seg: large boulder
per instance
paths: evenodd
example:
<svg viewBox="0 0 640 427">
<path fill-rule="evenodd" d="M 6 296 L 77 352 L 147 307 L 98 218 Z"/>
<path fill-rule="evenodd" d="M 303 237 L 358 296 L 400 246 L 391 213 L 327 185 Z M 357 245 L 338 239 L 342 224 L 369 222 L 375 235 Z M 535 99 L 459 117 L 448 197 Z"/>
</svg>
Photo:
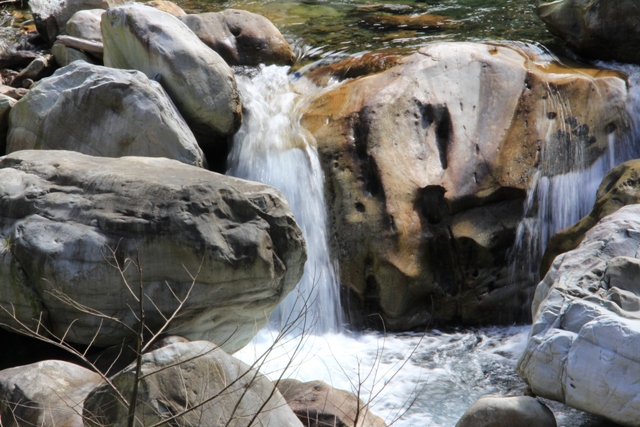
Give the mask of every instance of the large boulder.
<svg viewBox="0 0 640 427">
<path fill-rule="evenodd" d="M 559 0 L 548 3 L 544 3 L 538 6 L 537 13 L 550 31 L 560 37 L 584 55 L 592 59 L 615 60 L 623 62 L 629 62 L 640 63 L 640 51 L 636 48 L 640 42 L 640 11 L 636 0 Z"/>
<path fill-rule="evenodd" d="M 173 344 L 144 355 L 141 362 L 141 377 L 135 415 L 140 425 L 153 425 L 172 419 L 170 425 L 176 426 L 229 427 L 259 426 L 303 427 L 276 389 L 276 385 L 244 363 L 228 355 L 213 343 L 202 341 Z M 125 426 L 129 409 L 120 401 L 112 388 L 106 384 L 95 389 L 86 399 L 84 410 L 87 425 L 92 427 Z M 124 396 L 131 396 L 135 380 L 135 363 L 112 379 L 113 383 Z"/>
<path fill-rule="evenodd" d="M 637 279 L 640 275 L 640 205 L 630 205 L 622 208 L 601 220 L 597 225 L 587 232 L 581 244 L 574 250 L 558 256 L 544 279 L 537 287 L 532 307 L 534 320 L 526 348 L 517 365 L 517 372 L 530 386 L 534 394 L 562 402 L 579 409 L 602 416 L 625 426 L 637 426 L 640 408 L 640 283 Z"/>
<path fill-rule="evenodd" d="M 550 409 L 533 397 L 525 396 L 496 396 L 488 395 L 480 398 L 468 409 L 456 425 L 456 427 L 512 427 L 516 426 L 527 427 L 557 427 L 556 419 Z"/>
<path fill-rule="evenodd" d="M 77 12 L 81 10 L 98 9 L 107 9 L 109 5 L 107 0 L 30 0 L 29 5 L 35 21 L 37 29 L 41 36 L 50 44 L 54 43 L 58 35 L 66 34 L 66 25 L 70 18 Z"/>
<path fill-rule="evenodd" d="M 145 326 L 156 331 L 181 307 L 165 331 L 193 339 L 209 339 L 219 342 L 226 351 L 233 352 L 244 346 L 267 321 L 269 315 L 300 279 L 306 257 L 304 240 L 287 203 L 279 191 L 267 186 L 221 175 L 169 159 L 133 157 L 117 158 L 93 157 L 70 151 L 31 150 L 12 153 L 0 159 L 0 253 L 0 306 L 0 323 L 13 324 L 10 313 L 32 328 L 37 326 L 35 318 L 59 337 L 66 333 L 66 341 L 103 347 L 120 344 L 131 337 L 139 318 L 138 293 L 143 292 L 146 316 Z"/>
<path fill-rule="evenodd" d="M 507 323 L 526 318 L 534 286 L 508 280 L 507 251 L 512 246 L 533 172 L 539 167 L 541 149 L 551 161 L 544 166 L 547 176 L 564 173 L 574 167 L 574 154 L 580 149 L 587 164 L 596 160 L 608 147 L 608 141 L 628 132 L 626 107 L 627 91 L 625 79 L 614 72 L 586 68 L 574 70 L 551 63 L 545 65 L 529 53 L 504 46 L 467 43 L 436 43 L 403 60 L 402 64 L 376 75 L 355 79 L 314 96 L 302 122 L 315 136 L 325 175 L 333 251 L 340 263 L 341 282 L 351 290 L 356 302 L 366 313 L 380 313 L 387 329 L 406 329 L 439 321 L 471 323 Z"/>
<path fill-rule="evenodd" d="M 268 19 L 260 15 L 244 10 L 227 9 L 221 12 L 187 15 L 179 17 L 204 43 L 219 54 L 230 65 L 247 65 L 254 66 L 262 63 L 266 64 L 289 65 L 293 64 L 295 56 L 291 47 L 278 30 Z"/>
<path fill-rule="evenodd" d="M 55 360 L 48 360 L 32 364 L 8 369 L 0 371 L 0 418 L 4 427 L 41 426 L 83 427 L 83 404 L 86 397 L 93 389 L 102 383 L 102 377 L 96 373 L 72 363 Z"/>
<path fill-rule="evenodd" d="M 545 251 L 541 267 L 541 278 L 545 275 L 556 257 L 561 254 L 577 248 L 584 238 L 585 233 L 605 217 L 615 212 L 623 206 L 640 203 L 640 160 L 631 160 L 620 165 L 609 171 L 600 184 L 596 196 L 596 201 L 591 212 L 576 223 L 554 234 L 550 240 Z"/>
<path fill-rule="evenodd" d="M 194 132 L 198 134 L 215 134 L 223 136 L 230 135 L 237 131 L 241 123 L 241 106 L 234 76 L 232 70 L 219 55 L 208 47 L 183 23 L 177 18 L 165 12 L 146 6 L 133 4 L 110 9 L 103 15 L 101 25 L 103 36 L 105 65 L 110 67 L 139 70 L 145 73 L 149 78 L 158 80 L 165 89 Z"/>
<path fill-rule="evenodd" d="M 204 156 L 193 134 L 161 86 L 138 71 L 120 70 L 94 65 L 81 61 L 77 61 L 59 70 L 51 77 L 41 82 L 16 104 L 10 115 L 10 128 L 7 143 L 7 152 L 32 149 L 55 149 L 76 151 L 92 155 L 110 157 L 132 156 L 165 157 L 201 167 L 205 162 Z"/>
<path fill-rule="evenodd" d="M 279 380 L 278 389 L 286 401 L 305 427 L 339 426 L 344 427 L 386 427 L 385 421 L 371 412 L 369 406 L 352 393 L 340 389 L 336 389 L 322 381 L 303 382 L 293 379 Z"/>
<path fill-rule="evenodd" d="M 95 41 L 102 41 L 102 37 L 100 25 L 102 14 L 106 11 L 103 9 L 90 9 L 76 12 L 66 23 L 66 34 L 75 37 Z"/>
</svg>

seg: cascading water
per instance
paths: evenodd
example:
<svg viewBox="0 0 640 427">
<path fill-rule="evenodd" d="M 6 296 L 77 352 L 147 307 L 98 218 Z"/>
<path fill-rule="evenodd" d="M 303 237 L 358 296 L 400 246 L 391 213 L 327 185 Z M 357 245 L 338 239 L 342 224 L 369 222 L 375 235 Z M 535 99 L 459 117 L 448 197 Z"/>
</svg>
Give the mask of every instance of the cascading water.
<svg viewBox="0 0 640 427">
<path fill-rule="evenodd" d="M 237 80 L 244 107 L 244 123 L 235 137 L 229 159 L 229 175 L 269 184 L 282 191 L 289 203 L 306 240 L 308 256 L 304 274 L 295 291 L 289 294 L 271 317 L 272 326 L 283 327 L 290 319 L 300 319 L 307 329 L 315 333 L 338 332 L 342 326 L 342 313 L 339 300 L 339 285 L 335 267 L 331 260 L 327 240 L 327 217 L 324 196 L 324 180 L 313 138 L 300 124 L 296 104 L 299 97 L 291 90 L 286 67 L 271 66 L 262 68 L 256 76 L 239 76 Z"/>
<path fill-rule="evenodd" d="M 596 192 L 603 178 L 610 169 L 627 160 L 639 157 L 640 153 L 636 143 L 640 138 L 640 67 L 635 66 L 600 63 L 599 67 L 617 70 L 629 76 L 629 97 L 627 105 L 630 132 L 621 138 L 616 138 L 614 131 L 609 134 L 606 151 L 592 164 L 588 164 L 586 149 L 579 130 L 573 122 L 571 109 L 550 90 L 543 115 L 558 114 L 558 120 L 539 120 L 539 126 L 546 126 L 545 132 L 547 136 L 542 145 L 540 167 L 533 177 L 525 205 L 525 216 L 518 227 L 515 244 L 511 252 L 511 280 L 528 283 L 535 286 L 540 280 L 539 267 L 548 242 L 555 233 L 577 222 L 590 212 L 596 200 Z M 555 155 L 549 147 L 560 138 L 566 139 L 566 145 L 571 148 L 567 160 L 560 165 L 551 157 Z M 542 62 L 549 62 L 557 59 L 540 49 L 530 45 L 526 47 Z"/>
</svg>

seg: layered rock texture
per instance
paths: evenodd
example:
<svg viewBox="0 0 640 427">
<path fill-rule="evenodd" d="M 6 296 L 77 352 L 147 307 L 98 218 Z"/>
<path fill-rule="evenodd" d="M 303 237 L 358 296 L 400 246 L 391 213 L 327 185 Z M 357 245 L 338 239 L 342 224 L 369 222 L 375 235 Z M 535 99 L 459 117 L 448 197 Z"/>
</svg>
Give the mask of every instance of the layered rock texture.
<svg viewBox="0 0 640 427">
<path fill-rule="evenodd" d="M 291 47 L 278 30 L 269 20 L 260 15 L 242 10 L 228 9 L 221 12 L 189 15 L 179 17 L 205 44 L 215 51 L 230 65 L 246 65 L 255 66 L 262 63 L 266 64 L 289 65 L 293 64 L 295 57 Z"/>
<path fill-rule="evenodd" d="M 275 384 L 240 361 L 231 357 L 211 342 L 197 341 L 195 342 L 173 344 L 144 355 L 141 364 L 143 378 L 140 382 L 136 418 L 144 425 L 151 425 L 172 419 L 171 425 L 180 426 L 204 425 L 210 427 L 272 426 L 293 427 L 303 427 L 277 390 Z M 87 397 L 84 407 L 86 425 L 93 427 L 126 426 L 127 407 L 120 402 L 113 390 L 107 384 L 97 388 Z M 135 364 L 113 378 L 113 383 L 126 397 L 131 395 L 135 378 Z"/>
<path fill-rule="evenodd" d="M 241 123 L 241 108 L 239 96 L 232 70 L 220 56 L 208 47 L 183 23 L 171 14 L 147 6 L 134 4 L 110 9 L 103 15 L 101 23 L 104 47 L 104 64 L 109 67 L 140 70 L 150 78 L 160 82 L 192 129 L 197 134 L 213 134 L 221 136 L 231 135 L 237 131 Z"/>
<path fill-rule="evenodd" d="M 157 331 L 184 301 L 179 313 L 166 330 L 193 339 L 208 339 L 219 343 L 226 351 L 233 352 L 245 345 L 266 322 L 270 313 L 300 279 L 306 257 L 303 237 L 282 195 L 271 187 L 220 175 L 167 159 L 130 157 L 116 159 L 92 157 L 69 151 L 30 150 L 13 153 L 0 159 L 0 230 L 2 234 L 0 266 L 0 304 L 9 311 L 0 310 L 0 323 L 15 324 L 10 313 L 31 327 L 41 318 L 42 326 L 74 343 L 106 346 L 119 344 L 133 333 L 121 324 L 136 326 L 139 312 L 137 298 L 142 293 L 146 310 L 146 326 Z"/>
<path fill-rule="evenodd" d="M 587 232 L 581 244 L 574 250 L 558 256 L 542 282 L 538 285 L 532 307 L 534 321 L 526 348 L 517 366 L 518 373 L 530 386 L 536 395 L 556 400 L 585 411 L 599 415 L 626 426 L 637 426 L 640 409 L 640 360 L 637 349 L 640 344 L 640 259 L 637 254 L 640 243 L 640 204 L 623 207 L 605 218 Z"/>
<path fill-rule="evenodd" d="M 206 162 L 194 136 L 180 114 L 159 84 L 149 79 L 142 72 L 119 70 L 77 61 L 59 70 L 32 90 L 18 102 L 10 116 L 10 130 L 7 143 L 7 152 L 31 149 L 54 149 L 69 150 L 97 156 L 114 157 L 131 156 L 165 157 L 201 167 Z"/>
<path fill-rule="evenodd" d="M 532 173 L 539 165 L 541 149 L 551 161 L 545 168 L 548 175 L 563 173 L 572 166 L 573 152 L 579 146 L 588 165 L 605 151 L 609 138 L 626 134 L 626 81 L 615 73 L 590 69 L 573 70 L 554 64 L 536 65 L 529 53 L 502 46 L 465 43 L 431 44 L 385 72 L 344 83 L 313 98 L 303 118 L 304 125 L 315 135 L 325 175 L 334 254 L 339 258 L 342 284 L 350 289 L 361 309 L 369 313 L 381 313 L 387 329 L 405 329 L 436 321 L 472 323 L 503 323 L 518 320 L 517 313 L 527 312 L 534 288 L 507 281 L 507 250 L 513 243 Z"/>
<path fill-rule="evenodd" d="M 537 9 L 538 15 L 543 21 L 551 32 L 559 36 L 582 54 L 592 59 L 615 60 L 623 62 L 629 62 L 640 63 L 640 52 L 637 48 L 640 38 L 640 12 L 636 0 L 619 0 L 615 1 L 599 0 L 561 0 L 539 5 Z"/>
</svg>

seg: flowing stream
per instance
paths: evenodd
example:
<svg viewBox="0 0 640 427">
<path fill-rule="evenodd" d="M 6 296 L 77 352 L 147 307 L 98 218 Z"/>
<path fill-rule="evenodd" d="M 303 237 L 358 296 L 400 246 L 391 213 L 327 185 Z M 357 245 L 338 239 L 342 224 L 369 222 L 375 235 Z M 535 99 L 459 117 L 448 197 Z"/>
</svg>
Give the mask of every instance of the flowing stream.
<svg viewBox="0 0 640 427">
<path fill-rule="evenodd" d="M 469 406 L 479 397 L 486 394 L 522 393 L 526 385 L 515 374 L 515 365 L 526 343 L 529 326 L 430 331 L 425 334 L 400 334 L 385 336 L 378 333 L 353 333 L 344 329 L 339 300 L 337 267 L 332 263 L 327 244 L 327 217 L 323 193 L 323 176 L 313 138 L 300 124 L 300 106 L 305 96 L 293 92 L 287 67 L 269 66 L 237 76 L 245 111 L 244 124 L 235 138 L 229 161 L 229 174 L 270 184 L 281 190 L 288 200 L 306 238 L 309 256 L 304 275 L 296 291 L 292 292 L 274 314 L 270 325 L 236 356 L 248 363 L 258 360 L 261 371 L 273 379 L 294 378 L 304 381 L 322 380 L 337 388 L 352 391 L 371 407 L 372 412 L 395 426 L 453 426 Z M 631 156 L 628 141 L 611 140 L 609 150 L 588 168 L 576 157 L 573 169 L 552 175 L 543 168 L 539 170 L 531 188 L 526 217 L 519 230 L 518 250 L 541 255 L 547 240 L 554 232 L 576 221 L 591 209 L 599 182 L 610 168 Z M 559 425 L 568 426 L 595 425 L 588 415 L 559 406 L 555 410 Z M 637 86 L 640 75 L 637 68 L 626 68 L 625 72 L 632 74 L 632 110 L 640 108 Z M 303 319 L 294 332 L 283 337 L 278 333 L 292 317 Z M 532 264 L 524 264 L 524 269 L 533 271 Z"/>
</svg>

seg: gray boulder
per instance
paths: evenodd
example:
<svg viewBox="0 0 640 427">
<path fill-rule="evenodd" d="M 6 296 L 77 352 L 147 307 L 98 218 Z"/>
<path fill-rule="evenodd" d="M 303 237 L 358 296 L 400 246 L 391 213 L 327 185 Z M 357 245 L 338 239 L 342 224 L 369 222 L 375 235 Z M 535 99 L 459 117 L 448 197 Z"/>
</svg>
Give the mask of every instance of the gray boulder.
<svg viewBox="0 0 640 427">
<path fill-rule="evenodd" d="M 12 368 L 0 371 L 0 417 L 3 427 L 36 426 L 46 426 L 83 427 L 82 413 L 84 400 L 88 394 L 92 390 L 102 382 L 101 376 L 83 367 L 67 362 L 52 360 L 48 360 L 28 365 Z"/>
<path fill-rule="evenodd" d="M 269 315 L 300 279 L 306 259 L 304 240 L 287 203 L 279 191 L 267 186 L 221 175 L 169 159 L 133 157 L 117 158 L 93 157 L 70 151 L 31 150 L 12 153 L 0 159 L 0 234 L 0 306 L 15 311 L 15 317 L 35 328 L 35 318 L 59 337 L 65 334 L 67 341 L 104 347 L 119 344 L 133 336 L 128 327 L 137 326 L 138 304 L 135 297 L 142 291 L 146 308 L 146 326 L 157 332 L 184 299 L 184 304 L 165 332 L 184 336 L 189 339 L 207 339 L 219 342 L 226 351 L 233 352 L 244 346 L 267 321 Z M 0 309 L 0 323 L 13 324 L 11 315 Z M 125 270 L 122 276 L 116 264 Z M 133 262 L 140 267 L 140 277 Z"/>
<path fill-rule="evenodd" d="M 9 114 L 12 108 L 17 102 L 16 100 L 12 98 L 5 95 L 0 94 L 0 154 L 4 155 L 6 151 L 6 141 L 9 124 Z"/>
<path fill-rule="evenodd" d="M 195 134 L 204 134 L 231 135 L 237 131 L 241 123 L 241 105 L 233 72 L 220 56 L 205 45 L 188 27 L 175 17 L 165 12 L 146 6 L 134 4 L 111 9 L 102 16 L 102 27 L 105 65 L 113 68 L 135 69 L 143 72 L 150 78 L 158 80 L 165 89 Z"/>
<path fill-rule="evenodd" d="M 534 321 L 526 348 L 517 366 L 518 373 L 530 386 L 536 395 L 559 401 L 587 412 L 599 415 L 626 426 L 637 426 L 640 412 L 640 276 L 640 204 L 623 207 L 603 219 L 585 234 L 583 241 L 576 249 L 558 256 L 544 279 L 537 287 L 532 307 Z"/>
<path fill-rule="evenodd" d="M 37 29 L 40 34 L 50 45 L 54 43 L 58 35 L 66 33 L 66 25 L 70 18 L 77 12 L 81 10 L 98 9 L 107 9 L 109 5 L 107 0 L 29 0 L 29 6 L 33 14 Z"/>
<path fill-rule="evenodd" d="M 53 45 L 51 49 L 53 55 L 57 63 L 60 67 L 64 67 L 75 61 L 81 60 L 89 63 L 94 64 L 97 62 L 95 57 L 81 50 L 77 49 L 67 46 L 60 41 L 56 41 Z"/>
<path fill-rule="evenodd" d="M 456 425 L 456 427 L 535 427 L 557 427 L 556 419 L 550 409 L 533 397 L 525 396 L 494 396 L 488 395 L 480 398 L 468 409 Z"/>
<path fill-rule="evenodd" d="M 368 406 L 354 394 L 344 390 L 336 389 L 321 381 L 302 382 L 294 379 L 287 379 L 279 381 L 278 388 L 290 407 L 298 417 L 305 427 L 318 427 L 329 426 L 352 427 L 386 427 L 385 422 L 379 417 L 373 414 Z"/>
<path fill-rule="evenodd" d="M 173 344 L 144 355 L 142 359 L 142 374 L 144 378 L 140 381 L 136 417 L 142 425 L 151 425 L 164 421 L 178 414 L 185 413 L 172 420 L 171 426 L 227 427 L 256 426 L 302 427 L 301 423 L 287 405 L 273 383 L 244 363 L 228 355 L 213 343 L 202 341 Z M 107 384 L 97 388 L 87 397 L 84 410 L 87 425 L 93 427 L 126 426 L 127 407 L 118 400 L 113 390 Z M 114 385 L 126 396 L 131 395 L 135 379 L 135 364 L 112 378 Z"/>
<path fill-rule="evenodd" d="M 132 156 L 165 157 L 198 166 L 204 166 L 204 156 L 192 133 L 169 98 L 157 82 L 150 80 L 141 72 L 118 70 L 77 61 L 61 69 L 35 87 L 15 105 L 10 116 L 10 128 L 7 143 L 7 152 L 31 149 L 56 149 L 76 151 L 92 155 L 110 157 Z"/>
<path fill-rule="evenodd" d="M 102 37 L 100 25 L 102 14 L 106 11 L 103 9 L 90 9 L 76 12 L 69 20 L 66 24 L 66 34 L 70 36 L 76 37 L 88 40 L 98 41 L 102 41 Z"/>
<path fill-rule="evenodd" d="M 268 19 L 260 15 L 244 10 L 228 9 L 222 12 L 187 15 L 179 17 L 204 43 L 219 54 L 230 65 L 247 65 L 254 66 L 262 63 L 266 64 L 291 65 L 295 60 L 295 56 L 291 47 L 278 30 Z"/>
</svg>

